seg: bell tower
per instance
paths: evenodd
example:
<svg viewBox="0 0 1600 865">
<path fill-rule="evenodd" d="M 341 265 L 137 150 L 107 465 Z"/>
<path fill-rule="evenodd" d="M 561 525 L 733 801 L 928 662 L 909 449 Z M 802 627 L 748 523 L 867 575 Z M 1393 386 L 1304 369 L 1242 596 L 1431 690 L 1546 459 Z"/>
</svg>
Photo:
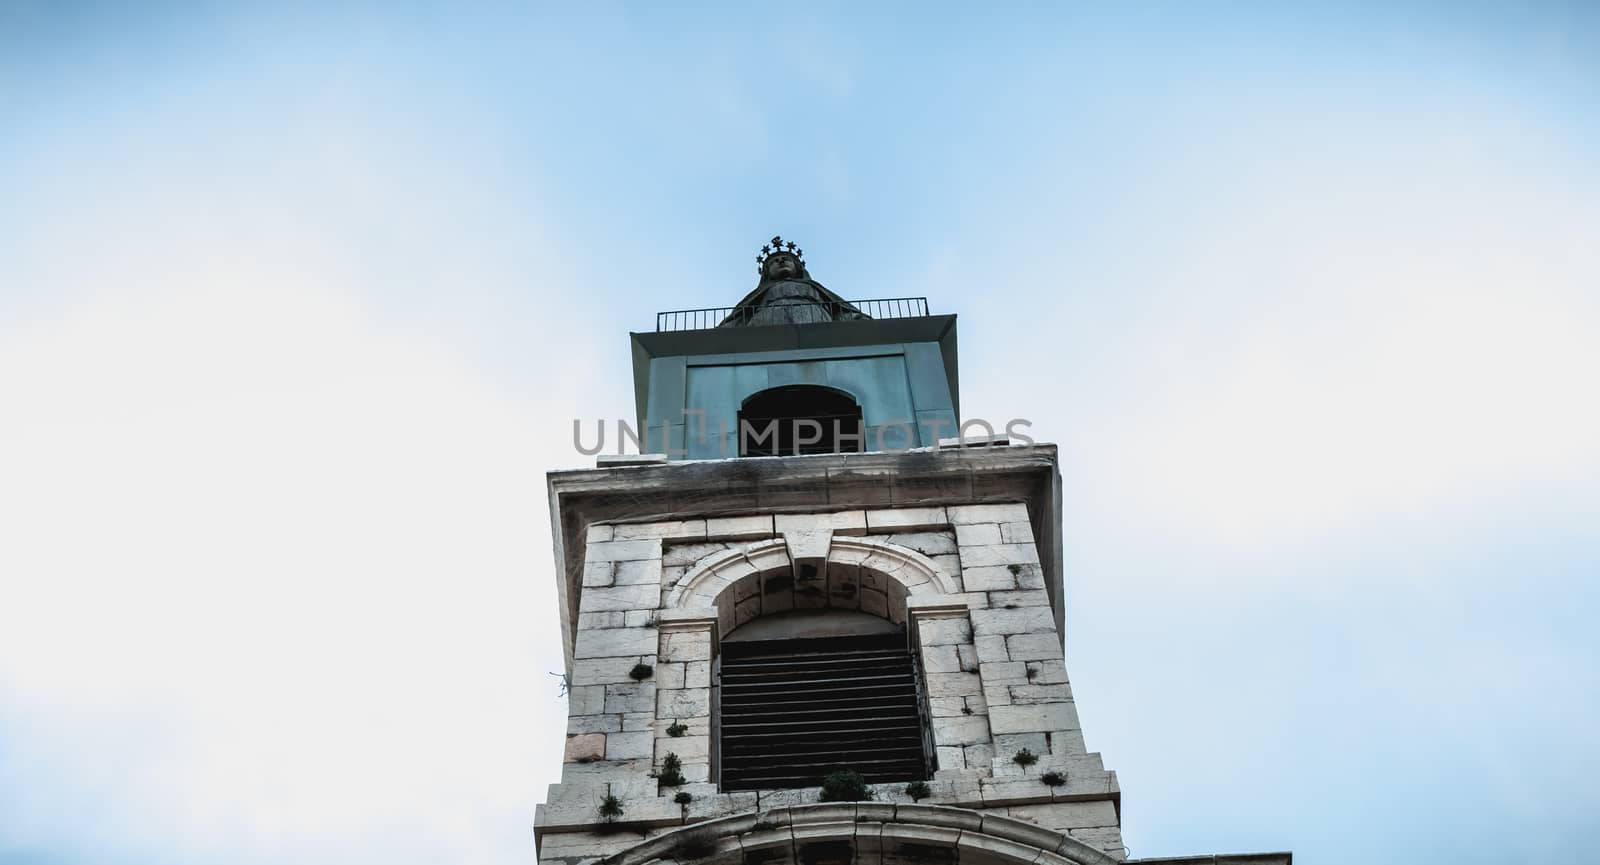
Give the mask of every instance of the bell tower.
<svg viewBox="0 0 1600 865">
<path fill-rule="evenodd" d="M 654 332 L 632 334 L 637 421 L 650 454 L 600 459 L 597 467 L 548 475 L 570 708 L 562 776 L 537 812 L 539 860 L 563 863 L 705 862 L 719 865 L 923 862 L 1110 863 L 1125 859 L 1117 778 L 1085 744 L 1063 659 L 1060 483 L 1055 446 L 999 436 L 959 438 L 955 315 L 931 315 L 923 297 L 846 301 L 811 278 L 799 246 L 775 237 L 758 255 L 758 286 L 732 308 L 660 312 Z M 1288 863 L 1288 854 L 1263 854 L 1238 861 Z"/>
</svg>

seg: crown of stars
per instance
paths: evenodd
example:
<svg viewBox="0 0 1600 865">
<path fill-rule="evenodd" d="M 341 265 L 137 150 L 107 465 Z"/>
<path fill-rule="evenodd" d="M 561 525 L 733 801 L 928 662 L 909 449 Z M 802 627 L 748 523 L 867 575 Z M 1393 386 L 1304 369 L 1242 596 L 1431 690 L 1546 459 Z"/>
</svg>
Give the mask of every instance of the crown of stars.
<svg viewBox="0 0 1600 865">
<path fill-rule="evenodd" d="M 779 236 L 774 236 L 769 243 L 763 246 L 757 257 L 758 267 L 758 273 L 764 273 L 764 263 L 773 255 L 782 253 L 793 255 L 804 267 L 803 252 L 794 241 L 785 241 Z"/>
</svg>

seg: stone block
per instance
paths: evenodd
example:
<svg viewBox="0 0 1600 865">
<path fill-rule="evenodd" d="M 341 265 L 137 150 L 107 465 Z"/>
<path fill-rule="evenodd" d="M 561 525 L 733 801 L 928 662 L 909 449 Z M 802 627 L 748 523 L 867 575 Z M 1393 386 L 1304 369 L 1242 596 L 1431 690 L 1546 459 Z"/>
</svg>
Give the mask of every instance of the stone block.
<svg viewBox="0 0 1600 865">
<path fill-rule="evenodd" d="M 647 584 L 660 585 L 662 568 L 660 559 L 646 559 L 613 563 L 612 584 L 618 586 Z"/>
<path fill-rule="evenodd" d="M 1077 729 L 1078 723 L 1074 704 L 1068 702 L 1046 704 L 1001 706 L 991 705 L 989 709 L 989 722 L 995 734 L 1042 732 Z"/>
<path fill-rule="evenodd" d="M 641 659 L 637 656 L 615 656 L 616 657 L 581 658 L 574 661 L 572 675 L 572 689 L 575 693 L 580 686 L 632 683 L 631 670 Z M 653 658 L 645 657 L 643 663 L 653 663 Z"/>
<path fill-rule="evenodd" d="M 1064 664 L 1060 659 L 1029 662 L 1029 666 L 1035 669 L 1036 673 L 1031 683 L 1037 685 L 1048 685 L 1067 684 L 1068 680 Z"/>
<path fill-rule="evenodd" d="M 723 539 L 756 539 L 772 537 L 775 533 L 773 519 L 770 515 L 712 518 L 706 520 L 706 534 L 708 538 Z"/>
<path fill-rule="evenodd" d="M 807 579 L 821 579 L 825 581 L 828 555 L 832 540 L 832 530 L 821 529 L 819 530 L 791 530 L 784 533 L 789 558 L 798 582 Z"/>
<path fill-rule="evenodd" d="M 626 732 L 636 732 L 654 729 L 655 716 L 653 712 L 626 712 L 621 714 L 621 731 Z"/>
<path fill-rule="evenodd" d="M 964 758 L 964 749 L 960 746 L 937 746 L 936 751 L 937 765 L 939 770 L 966 769 Z"/>
<path fill-rule="evenodd" d="M 925 673 L 952 673 L 961 672 L 963 668 L 956 644 L 925 645 L 921 650 L 922 668 Z"/>
<path fill-rule="evenodd" d="M 1049 801 L 1051 794 L 1050 789 L 1038 781 L 1036 777 L 1027 777 L 1012 775 L 1002 776 L 997 773 L 996 777 L 984 779 L 980 782 L 980 788 L 985 808 L 1038 801 Z"/>
<path fill-rule="evenodd" d="M 567 695 L 570 715 L 589 715 L 604 712 L 605 688 L 603 684 L 593 684 L 591 685 L 575 685 L 569 688 Z"/>
<path fill-rule="evenodd" d="M 709 542 L 670 543 L 664 547 L 662 559 L 664 567 L 675 567 L 687 568 L 714 554 L 721 553 L 731 548 L 731 544 L 724 542 Z"/>
<path fill-rule="evenodd" d="M 616 732 L 621 731 L 622 727 L 621 717 L 614 714 L 603 714 L 569 715 L 567 730 L 567 734 L 590 734 Z"/>
<path fill-rule="evenodd" d="M 705 660 L 685 662 L 684 666 L 685 670 L 684 687 L 691 688 L 699 688 L 710 687 L 710 662 Z"/>
<path fill-rule="evenodd" d="M 936 532 L 919 532 L 898 534 L 883 536 L 890 544 L 912 550 L 927 556 L 954 555 L 959 551 L 953 533 L 949 531 L 938 531 Z"/>
<path fill-rule="evenodd" d="M 774 517 L 776 533 L 785 534 L 791 531 L 831 531 L 836 534 L 853 535 L 865 534 L 867 530 L 865 511 L 854 510 L 815 514 L 779 514 Z"/>
<path fill-rule="evenodd" d="M 967 616 L 956 616 L 924 619 L 917 624 L 918 640 L 922 647 L 971 643 L 973 636 L 973 626 Z"/>
<path fill-rule="evenodd" d="M 606 741 L 606 733 L 592 733 L 569 736 L 566 741 L 564 756 L 564 762 L 588 762 L 601 759 L 605 756 Z"/>
<path fill-rule="evenodd" d="M 612 684 L 606 686 L 605 713 L 646 712 L 654 710 L 655 694 L 655 686 L 646 684 Z"/>
<path fill-rule="evenodd" d="M 980 662 L 979 653 L 975 646 L 970 644 L 956 646 L 957 655 L 960 663 L 961 670 L 970 670 L 978 667 Z"/>
<path fill-rule="evenodd" d="M 620 628 L 626 626 L 625 613 L 618 611 L 604 611 L 602 612 L 579 613 L 577 626 L 579 631 L 612 628 Z"/>
<path fill-rule="evenodd" d="M 957 543 L 963 548 L 975 546 L 997 545 L 1002 543 L 1000 528 L 999 524 L 989 523 L 958 524 L 954 528 Z"/>
<path fill-rule="evenodd" d="M 1043 703 L 1072 701 L 1070 685 L 1063 684 L 1030 684 L 1009 686 L 1010 703 L 1025 705 Z"/>
<path fill-rule="evenodd" d="M 642 610 L 654 610 L 660 605 L 660 590 L 658 585 L 647 583 L 634 585 L 584 589 L 579 607 L 582 612 Z"/>
<path fill-rule="evenodd" d="M 660 765 L 668 754 L 675 754 L 685 763 L 703 763 L 709 759 L 709 736 L 686 736 L 677 738 L 656 736 L 655 755 L 656 764 Z"/>
<path fill-rule="evenodd" d="M 878 509 L 866 511 L 865 518 L 869 531 L 919 529 L 935 529 L 945 527 L 949 522 L 945 507 L 918 507 L 913 508 Z"/>
<path fill-rule="evenodd" d="M 586 544 L 591 544 L 611 541 L 614 536 L 614 529 L 612 525 L 608 524 L 592 524 L 586 530 Z"/>
<path fill-rule="evenodd" d="M 613 579 L 614 562 L 606 561 L 587 561 L 583 567 L 581 585 L 586 589 L 590 588 L 605 587 L 612 585 Z"/>
<path fill-rule="evenodd" d="M 991 687 L 1028 683 L 1026 662 L 1008 662 L 986 662 L 980 665 L 980 670 L 985 687 Z"/>
<path fill-rule="evenodd" d="M 1033 544 L 991 544 L 976 546 L 962 546 L 959 553 L 964 575 L 970 568 L 989 566 L 1004 566 L 1015 564 L 1021 566 L 1038 564 L 1037 552 Z"/>
<path fill-rule="evenodd" d="M 1017 577 L 1009 568 L 1003 565 L 975 566 L 964 562 L 961 573 L 962 587 L 967 592 L 981 592 L 1015 590 L 1018 586 Z"/>
<path fill-rule="evenodd" d="M 657 636 L 654 630 L 642 628 L 611 628 L 578 632 L 574 653 L 575 658 L 629 657 L 636 661 L 642 657 L 653 654 L 656 650 Z"/>
<path fill-rule="evenodd" d="M 999 523 L 1001 542 L 1006 543 L 1022 543 L 1031 544 L 1035 543 L 1035 539 L 1030 522 L 1026 521 Z"/>
<path fill-rule="evenodd" d="M 1006 643 L 1006 636 L 1001 634 L 977 636 L 972 641 L 979 659 L 988 662 L 1004 662 L 1010 660 Z"/>
<path fill-rule="evenodd" d="M 1049 607 L 1051 602 L 1046 593 L 1040 590 L 1017 590 L 1013 591 L 990 591 L 988 608 L 1003 608 L 1008 609 L 1020 607 L 1037 606 Z"/>
<path fill-rule="evenodd" d="M 695 792 L 703 788 L 698 784 L 688 784 L 681 788 L 687 790 L 697 798 L 688 806 L 688 818 L 695 821 L 714 819 L 754 811 L 757 806 L 757 792 L 716 793 L 714 785 L 705 785 L 706 793 Z"/>
<path fill-rule="evenodd" d="M 974 610 L 969 615 L 975 637 L 993 634 L 1007 635 L 1026 633 L 1045 633 L 1054 634 L 1054 620 L 1049 607 L 1024 607 L 1012 610 L 1004 609 Z"/>
<path fill-rule="evenodd" d="M 709 688 L 696 688 L 676 690 L 657 690 L 657 717 L 664 718 L 690 717 L 708 715 L 710 711 L 709 705 L 710 701 Z"/>
<path fill-rule="evenodd" d="M 608 760 L 651 759 L 654 751 L 654 736 L 648 731 L 631 733 L 622 732 L 605 735 L 605 755 Z"/>
<path fill-rule="evenodd" d="M 1006 637 L 1006 648 L 1009 658 L 1015 661 L 1059 660 L 1064 657 L 1056 633 L 1014 634 Z"/>
<path fill-rule="evenodd" d="M 595 787 L 602 787 L 607 784 L 623 784 L 637 782 L 649 774 L 650 764 L 647 757 L 635 760 L 607 761 L 584 764 L 564 764 L 562 770 L 562 783 L 552 787 L 552 802 L 556 799 L 554 793 L 558 790 L 584 796 L 590 795 Z"/>
<path fill-rule="evenodd" d="M 657 623 L 657 610 L 630 610 L 622 613 L 625 627 L 655 627 Z"/>
<path fill-rule="evenodd" d="M 1069 829 L 1111 826 L 1118 826 L 1118 817 L 1113 802 L 1109 800 L 1100 801 L 1062 802 L 1010 806 L 1007 810 L 1012 818 L 1024 820 L 1064 833 Z"/>
<path fill-rule="evenodd" d="M 1041 758 L 1050 753 L 1050 741 L 1043 732 L 1020 733 L 1022 734 L 1006 733 L 996 734 L 993 739 L 995 758 L 1001 765 L 1014 766 L 1013 757 L 1020 750 L 1027 749 Z M 973 764 L 969 756 L 969 765 Z"/>
<path fill-rule="evenodd" d="M 930 673 L 925 675 L 925 682 L 927 693 L 930 698 L 938 698 L 973 696 L 981 694 L 982 685 L 980 676 L 963 672 L 956 673 Z"/>
<path fill-rule="evenodd" d="M 961 579 L 963 573 L 960 563 L 959 555 L 953 553 L 928 556 L 939 573 L 955 583 L 957 590 L 965 590 Z"/>
<path fill-rule="evenodd" d="M 820 788 L 798 788 L 783 790 L 763 791 L 759 793 L 759 809 L 766 810 L 818 803 L 820 798 Z"/>
<path fill-rule="evenodd" d="M 671 539 L 678 540 L 706 537 L 706 521 L 702 519 L 685 520 L 639 524 L 622 524 L 615 527 L 614 540 L 661 539 Z"/>
<path fill-rule="evenodd" d="M 659 663 L 655 667 L 653 678 L 658 690 L 677 689 L 685 687 L 685 677 L 686 663 L 680 662 Z"/>
<path fill-rule="evenodd" d="M 930 716 L 934 718 L 961 716 L 977 713 L 968 701 L 977 698 L 963 697 L 931 697 L 927 699 Z M 965 711 L 969 709 L 973 710 L 971 712 Z"/>
<path fill-rule="evenodd" d="M 1002 523 L 1028 520 L 1027 507 L 1020 503 L 1007 503 L 1005 504 L 987 504 L 952 506 L 945 507 L 950 523 L 954 525 L 980 523 Z"/>
<path fill-rule="evenodd" d="M 934 743 L 939 746 L 961 746 L 986 742 L 992 738 L 987 717 L 982 715 L 946 717 L 933 725 Z"/>
<path fill-rule="evenodd" d="M 655 539 L 639 539 L 641 540 L 611 541 L 586 545 L 585 558 L 587 562 L 625 561 L 660 558 L 662 554 L 662 543 Z"/>
<path fill-rule="evenodd" d="M 668 662 L 710 661 L 711 653 L 711 643 L 709 631 L 702 630 L 665 632 L 660 635 L 661 661 Z"/>
<path fill-rule="evenodd" d="M 990 770 L 996 755 L 996 747 L 993 742 L 968 745 L 963 748 L 965 762 L 968 768 Z"/>
</svg>

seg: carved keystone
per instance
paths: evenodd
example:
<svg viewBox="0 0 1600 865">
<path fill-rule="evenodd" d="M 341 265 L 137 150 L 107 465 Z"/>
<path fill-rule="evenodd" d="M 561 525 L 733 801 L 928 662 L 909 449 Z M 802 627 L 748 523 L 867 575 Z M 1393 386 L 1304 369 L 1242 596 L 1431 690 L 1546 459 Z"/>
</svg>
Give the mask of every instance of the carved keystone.
<svg viewBox="0 0 1600 865">
<path fill-rule="evenodd" d="M 828 557 L 832 542 L 832 529 L 827 529 L 786 530 L 783 534 L 793 572 L 797 581 L 826 580 Z"/>
</svg>

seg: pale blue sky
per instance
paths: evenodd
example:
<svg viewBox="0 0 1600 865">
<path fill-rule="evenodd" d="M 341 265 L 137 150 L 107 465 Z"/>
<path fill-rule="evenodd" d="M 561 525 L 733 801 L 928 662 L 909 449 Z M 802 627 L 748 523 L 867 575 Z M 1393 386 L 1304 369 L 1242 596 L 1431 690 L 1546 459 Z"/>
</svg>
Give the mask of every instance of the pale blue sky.
<svg viewBox="0 0 1600 865">
<path fill-rule="evenodd" d="M 532 808 L 556 776 L 565 709 L 547 672 L 561 667 L 542 473 L 584 463 L 570 448 L 570 419 L 632 416 L 626 331 L 651 328 L 654 310 L 730 304 L 753 286 L 755 250 L 775 232 L 801 241 L 815 277 L 847 298 L 926 295 L 935 311 L 961 314 L 962 404 L 967 416 L 1032 418 L 1038 438 L 1061 444 L 1066 492 L 1068 663 L 1089 743 L 1121 777 L 1125 834 L 1135 857 L 1293 848 L 1300 862 L 1581 862 L 1600 841 L 1600 672 L 1600 401 L 1600 13 L 1581 3 L 1113 4 L 727 7 L 343 4 L 0 3 L 0 845 L 4 863 L 530 862 Z"/>
</svg>

